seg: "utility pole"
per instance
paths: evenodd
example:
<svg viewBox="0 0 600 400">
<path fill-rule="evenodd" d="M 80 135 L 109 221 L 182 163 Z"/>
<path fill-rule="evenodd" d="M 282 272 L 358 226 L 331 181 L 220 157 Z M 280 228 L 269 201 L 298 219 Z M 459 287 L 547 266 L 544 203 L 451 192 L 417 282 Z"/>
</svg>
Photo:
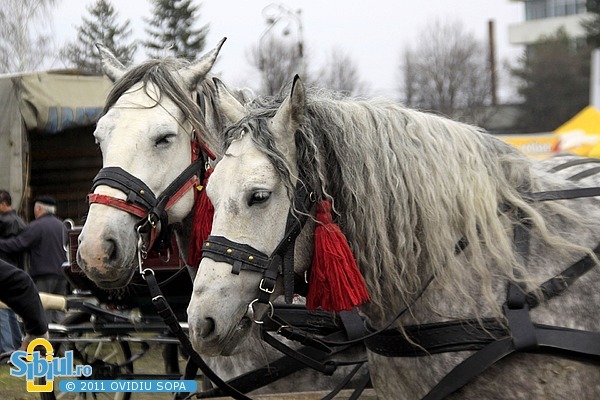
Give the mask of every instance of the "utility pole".
<svg viewBox="0 0 600 400">
<path fill-rule="evenodd" d="M 489 52 L 489 62 L 490 80 L 491 102 L 493 106 L 497 105 L 497 82 L 496 65 L 495 48 L 494 25 L 494 20 L 489 20 L 488 23 Z"/>
</svg>

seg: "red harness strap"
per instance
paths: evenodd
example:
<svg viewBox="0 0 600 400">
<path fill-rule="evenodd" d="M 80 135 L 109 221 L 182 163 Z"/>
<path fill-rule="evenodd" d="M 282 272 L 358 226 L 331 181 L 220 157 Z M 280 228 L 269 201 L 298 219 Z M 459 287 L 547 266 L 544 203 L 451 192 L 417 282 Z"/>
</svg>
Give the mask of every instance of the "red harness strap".
<svg viewBox="0 0 600 400">
<path fill-rule="evenodd" d="M 87 195 L 88 203 L 92 205 L 94 203 L 103 204 L 129 213 L 144 219 L 148 214 L 149 211 L 136 204 L 130 203 L 125 200 L 102 194 L 91 193 Z M 193 176 L 173 195 L 165 207 L 165 211 L 169 210 L 179 199 L 183 197 L 186 192 L 193 187 L 199 184 L 200 182 L 197 176 Z"/>
<path fill-rule="evenodd" d="M 199 178 L 195 175 L 187 181 L 171 198 L 167 203 L 165 207 L 165 211 L 167 211 L 190 189 L 200 184 Z"/>
<path fill-rule="evenodd" d="M 130 203 L 125 200 L 102 194 L 91 193 L 87 195 L 88 203 L 91 204 L 96 203 L 105 205 L 110 206 L 137 216 L 141 218 L 145 218 L 148 214 L 147 210 L 135 204 Z"/>
</svg>

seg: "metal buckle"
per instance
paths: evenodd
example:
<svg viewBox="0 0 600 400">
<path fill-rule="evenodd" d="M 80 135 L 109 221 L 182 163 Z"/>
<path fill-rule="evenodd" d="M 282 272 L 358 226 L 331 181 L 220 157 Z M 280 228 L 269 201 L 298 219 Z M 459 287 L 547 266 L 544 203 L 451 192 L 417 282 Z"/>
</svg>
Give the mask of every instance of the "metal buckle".
<svg viewBox="0 0 600 400">
<path fill-rule="evenodd" d="M 265 282 L 264 278 L 260 280 L 259 288 L 260 290 L 268 294 L 272 294 L 274 292 L 274 288 L 272 289 L 265 288 L 263 287 L 263 283 Z"/>
<path fill-rule="evenodd" d="M 154 271 L 152 269 L 148 268 L 144 269 L 144 270 L 140 272 L 142 276 L 143 279 L 146 280 L 146 273 L 148 272 L 152 274 L 153 275 L 155 275 Z"/>
<path fill-rule="evenodd" d="M 162 295 L 158 295 L 154 297 L 150 300 L 153 302 L 155 302 L 162 298 L 163 300 L 164 298 L 164 296 Z"/>
<path fill-rule="evenodd" d="M 140 274 L 144 275 L 143 264 L 143 259 L 144 261 L 147 257 L 147 252 L 141 232 L 140 233 L 141 226 L 138 226 L 136 230 L 138 237 L 137 247 L 138 269 Z"/>
</svg>

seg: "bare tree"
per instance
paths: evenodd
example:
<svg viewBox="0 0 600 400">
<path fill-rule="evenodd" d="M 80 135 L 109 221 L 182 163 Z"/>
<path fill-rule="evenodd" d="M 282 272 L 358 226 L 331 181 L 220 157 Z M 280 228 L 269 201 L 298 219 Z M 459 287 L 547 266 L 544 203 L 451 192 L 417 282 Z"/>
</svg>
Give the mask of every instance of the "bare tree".
<svg viewBox="0 0 600 400">
<path fill-rule="evenodd" d="M 471 123 L 482 124 L 489 114 L 482 111 L 482 106 L 488 104 L 491 96 L 491 80 L 488 70 L 485 45 L 463 30 L 463 24 L 458 21 L 443 23 L 436 20 L 421 31 L 414 47 L 405 49 L 400 69 L 403 74 L 403 97 L 408 106 L 439 112 L 450 117 L 464 120 Z"/>
<path fill-rule="evenodd" d="M 56 4 L 56 0 L 4 0 L 0 9 L 0 73 L 20 72 L 38 69 L 50 57 L 54 57 L 50 48 L 51 41 L 48 35 L 35 28 L 43 25 L 46 16 L 50 13 L 51 8 Z"/>
<path fill-rule="evenodd" d="M 353 95 L 366 94 L 367 90 L 367 85 L 360 79 L 360 75 L 357 67 L 351 56 L 339 48 L 333 48 L 328 55 L 325 64 L 321 69 L 317 76 L 316 82 L 319 86 L 323 86 L 333 90 L 341 92 L 347 95 Z"/>
<path fill-rule="evenodd" d="M 311 79 L 306 74 L 306 56 L 298 51 L 298 44 L 269 35 L 264 37 L 257 46 L 251 49 L 250 58 L 250 63 L 260 71 L 261 81 L 261 87 L 259 92 L 266 95 L 273 95 L 278 94 L 284 85 L 290 81 L 295 74 L 299 74 L 306 83 Z"/>
</svg>

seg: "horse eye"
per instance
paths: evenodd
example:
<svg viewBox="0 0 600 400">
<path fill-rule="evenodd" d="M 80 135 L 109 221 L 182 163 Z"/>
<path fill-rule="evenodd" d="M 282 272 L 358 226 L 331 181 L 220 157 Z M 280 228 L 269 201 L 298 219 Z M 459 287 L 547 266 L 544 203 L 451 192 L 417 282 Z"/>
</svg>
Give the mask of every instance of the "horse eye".
<svg viewBox="0 0 600 400">
<path fill-rule="evenodd" d="M 267 191 L 258 191 L 251 194 L 248 204 L 250 206 L 263 203 L 268 200 L 271 194 L 271 192 Z"/>
<path fill-rule="evenodd" d="M 155 141 L 155 146 L 163 146 L 167 145 L 171 143 L 171 140 L 174 135 L 170 134 L 171 135 L 166 135 L 158 137 Z"/>
</svg>

